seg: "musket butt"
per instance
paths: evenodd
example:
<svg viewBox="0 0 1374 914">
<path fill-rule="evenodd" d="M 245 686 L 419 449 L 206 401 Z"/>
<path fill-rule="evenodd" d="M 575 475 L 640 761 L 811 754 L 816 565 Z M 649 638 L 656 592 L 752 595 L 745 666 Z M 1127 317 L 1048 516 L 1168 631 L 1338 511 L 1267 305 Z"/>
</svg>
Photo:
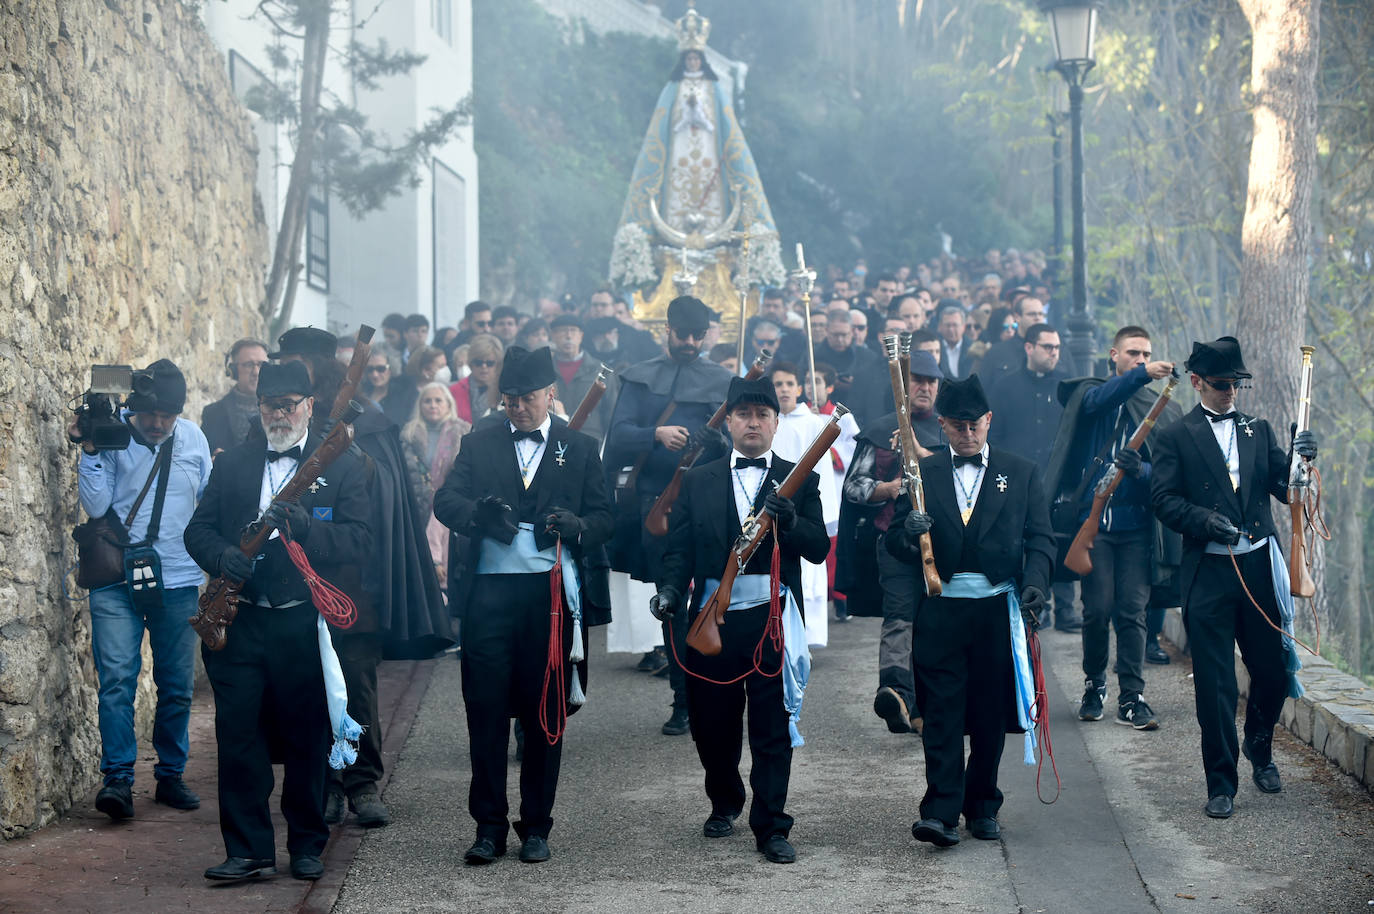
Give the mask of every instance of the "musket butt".
<svg viewBox="0 0 1374 914">
<path fill-rule="evenodd" d="M 361 324 L 355 339 L 360 343 L 370 343 L 376 329 L 366 324 Z"/>
</svg>

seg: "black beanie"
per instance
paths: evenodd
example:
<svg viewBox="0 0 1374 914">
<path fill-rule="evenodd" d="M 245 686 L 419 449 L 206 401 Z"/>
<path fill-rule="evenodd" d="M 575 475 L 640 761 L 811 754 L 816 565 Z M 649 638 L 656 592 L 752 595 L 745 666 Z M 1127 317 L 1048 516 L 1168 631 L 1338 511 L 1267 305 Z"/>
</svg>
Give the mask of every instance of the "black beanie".
<svg viewBox="0 0 1374 914">
<path fill-rule="evenodd" d="M 186 382 L 184 376 L 178 367 L 168 359 L 160 359 L 149 366 L 147 370 L 152 376 L 151 389 L 143 392 L 136 391 L 128 396 L 126 403 L 130 412 L 162 412 L 170 414 L 180 414 L 184 408 L 186 396 Z"/>
</svg>

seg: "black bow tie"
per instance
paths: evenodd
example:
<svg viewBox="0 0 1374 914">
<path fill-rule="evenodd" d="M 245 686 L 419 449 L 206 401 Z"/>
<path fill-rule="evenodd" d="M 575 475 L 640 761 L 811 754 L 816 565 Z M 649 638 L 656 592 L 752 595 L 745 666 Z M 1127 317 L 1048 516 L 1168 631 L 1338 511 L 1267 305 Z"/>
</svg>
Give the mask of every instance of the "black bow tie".
<svg viewBox="0 0 1374 914">
<path fill-rule="evenodd" d="M 269 449 L 266 453 L 268 462 L 274 462 L 280 459 L 289 458 L 299 460 L 302 454 L 301 446 L 295 446 L 287 450 L 279 452 Z"/>
<path fill-rule="evenodd" d="M 517 442 L 528 439 L 538 443 L 544 442 L 544 437 L 542 431 L 538 429 L 534 429 L 529 431 L 524 431 L 516 430 L 512 432 L 513 441 Z"/>
<path fill-rule="evenodd" d="M 1236 419 L 1237 415 L 1236 411 L 1232 411 L 1227 413 L 1218 415 L 1210 412 L 1206 413 L 1211 422 L 1216 423 L 1228 420 L 1232 420 Z"/>
<path fill-rule="evenodd" d="M 765 458 L 761 457 L 751 458 L 743 457 L 739 457 L 735 459 L 734 468 L 739 469 L 753 467 L 767 469 L 767 462 Z"/>
<path fill-rule="evenodd" d="M 967 456 L 953 455 L 953 465 L 956 469 L 964 465 L 983 466 L 983 458 L 981 452 Z"/>
</svg>

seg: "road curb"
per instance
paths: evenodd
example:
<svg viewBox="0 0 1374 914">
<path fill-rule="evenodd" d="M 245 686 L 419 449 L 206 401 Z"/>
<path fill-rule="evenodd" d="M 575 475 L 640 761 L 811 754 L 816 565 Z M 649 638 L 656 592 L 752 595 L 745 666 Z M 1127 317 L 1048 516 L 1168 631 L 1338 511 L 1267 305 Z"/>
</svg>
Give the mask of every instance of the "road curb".
<svg viewBox="0 0 1374 914">
<path fill-rule="evenodd" d="M 1326 658 L 1315 656 L 1299 648 L 1303 668 L 1297 676 L 1305 691 L 1301 699 L 1286 699 L 1279 723 L 1301 741 L 1311 746 L 1368 789 L 1374 790 L 1374 690 L 1355 677 L 1341 671 Z M 1183 651 L 1187 651 L 1187 636 L 1180 609 L 1171 607 L 1166 614 L 1162 633 Z M 1241 696 L 1247 695 L 1249 680 L 1248 674 L 1237 649 L 1236 656 L 1236 674 Z"/>
</svg>

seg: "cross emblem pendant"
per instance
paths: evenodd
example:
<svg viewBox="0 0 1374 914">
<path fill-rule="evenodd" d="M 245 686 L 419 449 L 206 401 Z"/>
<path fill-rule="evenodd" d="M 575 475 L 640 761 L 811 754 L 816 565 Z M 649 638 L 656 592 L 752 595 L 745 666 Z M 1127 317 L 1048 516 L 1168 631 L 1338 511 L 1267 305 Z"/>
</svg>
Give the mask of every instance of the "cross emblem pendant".
<svg viewBox="0 0 1374 914">
<path fill-rule="evenodd" d="M 1003 493 L 1007 490 L 1008 484 L 1008 479 L 1005 475 L 999 474 L 996 478 L 996 484 L 999 491 Z"/>
</svg>

